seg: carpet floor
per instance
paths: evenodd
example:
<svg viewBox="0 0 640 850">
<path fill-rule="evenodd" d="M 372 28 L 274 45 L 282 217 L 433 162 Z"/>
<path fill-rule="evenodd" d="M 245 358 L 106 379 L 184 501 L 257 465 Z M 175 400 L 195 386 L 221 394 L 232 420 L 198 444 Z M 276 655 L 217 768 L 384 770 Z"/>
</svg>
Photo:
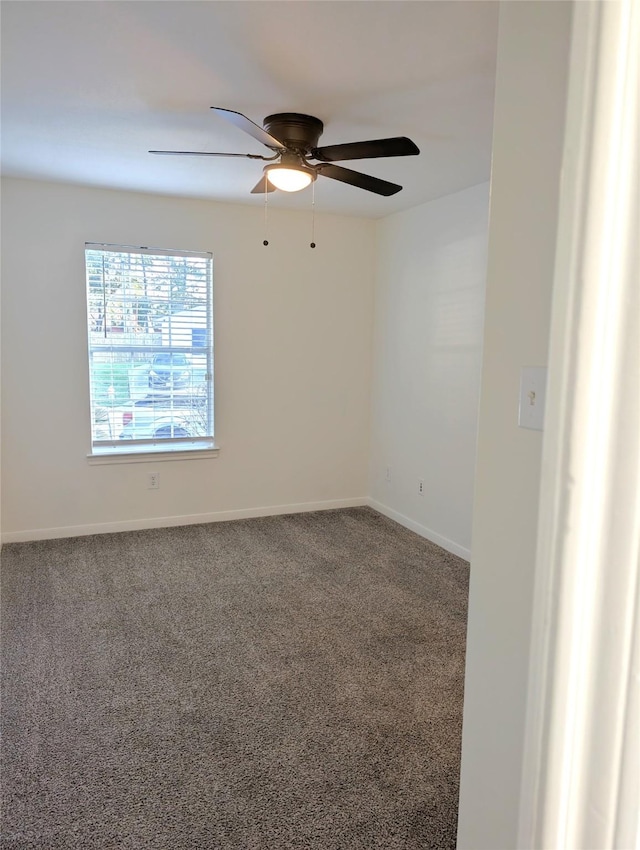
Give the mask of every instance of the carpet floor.
<svg viewBox="0 0 640 850">
<path fill-rule="evenodd" d="M 8 545 L 2 550 L 3 848 L 205 850 L 392 850 L 455 848 L 461 735 L 468 564 L 366 507 L 202 525 Z"/>
</svg>

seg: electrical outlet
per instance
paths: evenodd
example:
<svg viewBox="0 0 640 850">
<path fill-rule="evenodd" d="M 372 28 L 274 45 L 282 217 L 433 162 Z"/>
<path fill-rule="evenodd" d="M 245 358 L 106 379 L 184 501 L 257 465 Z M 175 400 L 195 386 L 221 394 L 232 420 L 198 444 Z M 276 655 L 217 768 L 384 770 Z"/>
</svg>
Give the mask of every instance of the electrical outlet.
<svg viewBox="0 0 640 850">
<path fill-rule="evenodd" d="M 160 485 L 159 476 L 159 472 L 148 473 L 148 478 L 147 489 L 159 489 Z"/>
<path fill-rule="evenodd" d="M 422 496 L 424 495 L 424 480 L 419 478 L 418 483 L 418 494 Z"/>
<path fill-rule="evenodd" d="M 391 481 L 392 475 L 392 471 L 391 466 L 387 466 L 386 469 L 386 473 L 385 480 L 387 481 Z"/>
</svg>

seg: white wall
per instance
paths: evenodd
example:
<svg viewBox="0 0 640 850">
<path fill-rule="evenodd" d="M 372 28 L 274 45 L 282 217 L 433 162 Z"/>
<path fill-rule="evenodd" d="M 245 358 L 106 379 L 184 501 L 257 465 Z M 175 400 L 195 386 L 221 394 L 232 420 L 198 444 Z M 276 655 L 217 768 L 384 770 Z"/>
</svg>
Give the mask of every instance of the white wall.
<svg viewBox="0 0 640 850">
<path fill-rule="evenodd" d="M 3 531 L 5 540 L 135 525 L 153 525 L 153 519 L 202 516 L 202 520 L 220 512 L 364 500 L 368 487 L 371 332 L 372 328 L 375 222 L 338 216 L 317 216 L 315 250 L 310 249 L 310 215 L 272 209 L 269 224 L 270 246 L 263 247 L 262 208 L 5 179 L 2 188 Z M 90 438 L 84 275 L 84 241 L 214 251 L 217 435 L 221 449 L 219 458 L 95 466 L 86 461 Z M 161 488 L 156 492 L 145 488 L 149 470 L 161 472 Z"/>
<path fill-rule="evenodd" d="M 501 3 L 499 28 L 485 327 L 473 525 L 458 850 L 509 850 L 516 847 L 524 734 L 534 576 L 542 433 L 517 428 L 520 367 L 547 364 L 547 359 L 569 53 L 571 5 L 565 2 Z"/>
<path fill-rule="evenodd" d="M 488 184 L 483 184 L 383 219 L 378 226 L 378 269 L 375 296 L 374 352 L 370 489 L 376 508 L 468 560 L 470 553 L 473 491 L 483 324 L 488 218 Z M 424 480 L 424 494 L 418 495 L 418 479 Z"/>
</svg>

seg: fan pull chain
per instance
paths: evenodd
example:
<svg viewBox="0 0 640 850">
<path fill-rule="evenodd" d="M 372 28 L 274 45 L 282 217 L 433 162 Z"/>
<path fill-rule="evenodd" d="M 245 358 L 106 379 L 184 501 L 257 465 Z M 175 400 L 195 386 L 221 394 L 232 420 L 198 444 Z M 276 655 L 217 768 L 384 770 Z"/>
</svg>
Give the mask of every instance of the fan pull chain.
<svg viewBox="0 0 640 850">
<path fill-rule="evenodd" d="M 316 247 L 316 242 L 314 241 L 315 225 L 315 181 L 312 182 L 312 229 L 310 246 L 312 249 Z"/>
<path fill-rule="evenodd" d="M 267 210 L 268 200 L 267 179 L 265 175 L 264 180 L 265 191 L 264 196 L 264 235 L 263 246 L 268 246 L 270 241 L 266 238 L 268 234 L 267 225 Z"/>
</svg>

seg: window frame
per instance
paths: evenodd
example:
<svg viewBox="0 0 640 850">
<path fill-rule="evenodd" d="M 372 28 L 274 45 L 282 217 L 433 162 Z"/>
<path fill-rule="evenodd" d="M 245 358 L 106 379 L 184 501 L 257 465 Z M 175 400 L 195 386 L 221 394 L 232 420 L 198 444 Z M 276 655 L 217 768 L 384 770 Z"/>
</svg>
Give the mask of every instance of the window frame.
<svg viewBox="0 0 640 850">
<path fill-rule="evenodd" d="M 89 394 L 90 447 L 87 457 L 91 463 L 120 463 L 159 460 L 175 460 L 189 458 L 215 457 L 218 453 L 218 447 L 215 441 L 215 384 L 213 252 L 193 251 L 107 243 L 85 242 L 84 249 L 88 380 Z M 88 251 L 117 254 L 148 255 L 164 258 L 180 257 L 206 260 L 205 345 L 143 345 L 127 344 L 117 345 L 107 342 L 103 345 L 94 344 L 91 337 L 92 330 L 91 326 Z M 207 423 L 207 434 L 202 436 L 130 439 L 96 439 L 94 434 L 95 388 L 91 364 L 94 352 L 115 352 L 132 354 L 143 353 L 153 356 L 158 353 L 196 354 L 205 358 L 205 375 Z"/>
</svg>

